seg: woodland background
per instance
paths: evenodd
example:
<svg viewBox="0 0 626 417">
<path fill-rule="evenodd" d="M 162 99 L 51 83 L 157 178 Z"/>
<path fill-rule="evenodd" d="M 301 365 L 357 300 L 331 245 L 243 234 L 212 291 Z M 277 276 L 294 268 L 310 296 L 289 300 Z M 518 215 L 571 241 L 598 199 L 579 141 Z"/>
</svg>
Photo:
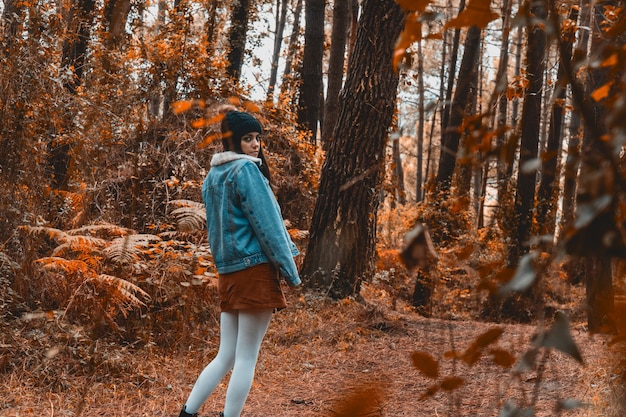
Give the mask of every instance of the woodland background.
<svg viewBox="0 0 626 417">
<path fill-rule="evenodd" d="M 332 347 L 358 361 L 382 353 L 370 331 L 398 338 L 388 342 L 406 349 L 410 369 L 429 381 L 420 400 L 442 401 L 449 415 L 540 415 L 540 382 L 513 403 L 496 389 L 488 405 L 462 404 L 472 378 L 462 377 L 456 365 L 441 379 L 442 359 L 473 366 L 488 357 L 514 380 L 526 369 L 536 373 L 530 380 L 542 382 L 550 353 L 583 363 L 578 334 L 602 335 L 602 351 L 593 354 L 608 358 L 609 397 L 596 415 L 622 415 L 624 366 L 624 186 L 626 15 L 622 1 L 542 1 L 316 0 L 236 1 L 62 0 L 56 1 L 6 0 L 1 3 L 0 90 L 0 371 L 3 375 L 1 415 L 95 415 L 94 407 L 119 387 L 140 414 L 175 414 L 186 388 L 176 391 L 176 405 L 164 399 L 173 386 L 168 382 L 154 395 L 145 365 L 181 377 L 177 367 L 192 361 L 194 375 L 216 334 L 215 270 L 207 243 L 200 189 L 211 155 L 219 149 L 219 107 L 227 102 L 258 115 L 264 126 L 264 144 L 273 173 L 273 185 L 289 229 L 303 254 L 297 259 L 305 287 L 289 299 L 298 310 L 278 319 L 268 344 L 324 350 L 318 338 L 330 337 Z M 331 410 L 334 415 L 412 415 L 404 403 L 380 408 L 380 388 L 390 381 L 376 379 L 371 387 L 357 387 Z M 397 335 L 399 314 L 405 330 L 426 323 L 449 323 L 469 346 L 464 350 L 452 341 L 416 350 Z M 498 347 L 509 326 L 528 325 L 518 332 L 535 334 L 527 351 Z M 585 409 L 582 401 L 558 398 L 552 415 Z M 122 415 L 123 409 L 109 406 L 96 415 Z M 325 363 L 347 373 L 330 353 Z M 307 415 L 301 410 L 285 409 L 283 415 Z M 250 414 L 267 410 L 252 401 Z M 485 383 L 497 374 L 481 370 Z M 316 403 L 313 414 L 331 412 Z M 304 327 L 312 339 L 296 336 Z M 400 370 L 387 378 L 401 380 Z"/>
</svg>

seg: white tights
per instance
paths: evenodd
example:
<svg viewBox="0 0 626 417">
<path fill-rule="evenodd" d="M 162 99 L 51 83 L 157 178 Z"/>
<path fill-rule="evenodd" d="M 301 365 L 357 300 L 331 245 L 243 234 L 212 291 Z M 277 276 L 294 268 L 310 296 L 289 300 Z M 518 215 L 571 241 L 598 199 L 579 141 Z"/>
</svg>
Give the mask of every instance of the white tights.
<svg viewBox="0 0 626 417">
<path fill-rule="evenodd" d="M 186 402 L 186 412 L 192 414 L 196 413 L 227 373 L 232 369 L 232 374 L 227 388 L 224 412 L 224 417 L 239 417 L 243 408 L 252 384 L 261 343 L 271 320 L 273 309 L 259 309 L 255 310 L 237 310 L 221 313 L 220 320 L 220 345 L 217 355 L 204 369 L 199 376 Z"/>
</svg>

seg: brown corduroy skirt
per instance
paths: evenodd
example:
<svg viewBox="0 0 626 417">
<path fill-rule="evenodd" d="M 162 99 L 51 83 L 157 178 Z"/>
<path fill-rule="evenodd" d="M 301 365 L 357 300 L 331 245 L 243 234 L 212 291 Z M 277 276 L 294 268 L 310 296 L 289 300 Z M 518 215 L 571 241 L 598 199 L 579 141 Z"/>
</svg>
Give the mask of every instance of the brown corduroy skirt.
<svg viewBox="0 0 626 417">
<path fill-rule="evenodd" d="M 243 270 L 218 276 L 218 285 L 220 304 L 220 308 L 222 312 L 234 310 L 272 308 L 279 311 L 287 306 L 286 299 L 282 290 L 278 272 L 270 263 L 263 263 Z"/>
</svg>

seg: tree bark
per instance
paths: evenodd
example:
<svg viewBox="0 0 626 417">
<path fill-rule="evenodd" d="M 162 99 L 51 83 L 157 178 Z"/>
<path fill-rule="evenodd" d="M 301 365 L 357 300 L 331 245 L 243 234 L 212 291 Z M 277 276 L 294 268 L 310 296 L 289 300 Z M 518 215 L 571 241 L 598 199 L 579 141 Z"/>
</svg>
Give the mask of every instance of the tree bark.
<svg viewBox="0 0 626 417">
<path fill-rule="evenodd" d="M 341 1 L 335 0 L 333 11 L 333 21 L 327 80 L 328 84 L 324 109 L 324 114 L 321 139 L 325 147 L 332 134 L 333 129 L 337 119 L 337 114 L 339 106 L 339 94 L 343 84 L 347 40 L 350 18 L 350 14 L 351 2 L 347 0 Z"/>
<path fill-rule="evenodd" d="M 266 101 L 272 102 L 274 97 L 274 91 L 277 79 L 278 67 L 280 55 L 280 51 L 282 47 L 282 40 L 285 27 L 288 2 L 288 0 L 276 0 L 276 29 L 274 35 L 274 45 L 273 49 L 269 83 Z"/>
<path fill-rule="evenodd" d="M 72 95 L 76 94 L 78 87 L 82 81 L 88 45 L 90 36 L 95 5 L 95 0 L 80 0 L 72 3 L 69 19 L 68 36 L 63 40 L 62 59 L 62 66 L 70 70 L 72 76 L 64 84 L 65 89 Z M 67 142 L 58 142 L 54 140 L 49 143 L 48 162 L 52 171 L 52 187 L 56 189 L 66 189 L 68 184 L 71 144 Z M 64 120 L 65 125 L 70 125 L 70 120 Z"/>
<path fill-rule="evenodd" d="M 234 80 L 238 82 L 240 80 L 243 63 L 245 55 L 245 50 L 247 38 L 250 0 L 234 0 L 234 7 L 232 13 L 231 25 L 228 38 L 230 49 L 228 55 L 228 60 L 229 64 L 227 70 L 228 75 Z"/>
<path fill-rule="evenodd" d="M 299 124 L 310 131 L 312 135 L 312 140 L 314 144 L 317 136 L 318 122 L 320 119 L 320 106 L 323 98 L 322 65 L 324 49 L 324 20 L 325 0 L 305 0 L 305 41 L 301 72 L 301 82 L 299 90 L 298 115 L 298 120 Z"/>
<path fill-rule="evenodd" d="M 299 49 L 298 42 L 298 37 L 300 30 L 300 21 L 301 17 L 303 0 L 297 0 L 296 7 L 294 13 L 294 21 L 292 31 L 290 37 L 287 56 L 285 62 L 285 67 L 283 73 L 283 82 L 281 85 L 281 93 L 285 93 L 289 83 L 284 81 L 290 78 L 294 59 L 297 51 Z"/>
<path fill-rule="evenodd" d="M 529 243 L 532 231 L 535 190 L 537 175 L 536 169 L 527 165 L 538 157 L 541 113 L 543 80 L 545 68 L 546 35 L 543 27 L 536 23 L 532 23 L 528 28 L 528 45 L 526 58 L 528 79 L 528 86 L 525 91 L 522 113 L 521 139 L 519 159 L 519 167 L 516 190 L 515 203 L 515 210 L 517 223 L 515 240 L 510 247 L 508 265 L 517 265 L 520 256 L 530 249 Z M 546 9 L 541 2 L 531 2 L 530 13 L 541 21 L 545 21 L 547 17 Z"/>
<path fill-rule="evenodd" d="M 451 107 L 448 128 L 443 132 L 442 147 L 439 159 L 439 163 L 436 182 L 437 189 L 445 194 L 449 192 L 455 167 L 461 134 L 458 129 L 461 126 L 468 102 L 471 99 L 470 94 L 472 84 L 475 78 L 479 56 L 481 37 L 481 29 L 477 27 L 473 26 L 468 29 L 465 42 L 465 47 L 458 78 L 456 89 Z"/>
<path fill-rule="evenodd" d="M 357 39 L 349 62 L 346 82 L 341 95 L 339 116 L 322 170 L 318 196 L 315 207 L 310 230 L 310 239 L 301 273 L 308 286 L 325 288 L 331 297 L 340 298 L 359 293 L 362 280 L 369 279 L 373 273 L 376 241 L 376 217 L 379 201 L 379 190 L 384 164 L 388 131 L 395 109 L 398 81 L 398 75 L 392 68 L 393 47 L 402 28 L 404 13 L 395 0 L 365 0 L 358 29 Z"/>
</svg>

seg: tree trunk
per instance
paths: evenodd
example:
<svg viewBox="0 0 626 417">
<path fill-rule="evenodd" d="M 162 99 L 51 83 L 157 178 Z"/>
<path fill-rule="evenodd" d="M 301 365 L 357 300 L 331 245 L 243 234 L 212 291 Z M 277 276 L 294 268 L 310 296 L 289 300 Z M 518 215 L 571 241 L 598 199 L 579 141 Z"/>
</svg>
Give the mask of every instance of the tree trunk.
<svg viewBox="0 0 626 417">
<path fill-rule="evenodd" d="M 467 105 L 470 99 L 470 92 L 475 76 L 479 55 L 481 39 L 481 29 L 477 27 L 473 26 L 468 29 L 465 42 L 465 47 L 457 82 L 457 86 L 451 108 L 448 127 L 443 133 L 442 144 L 436 182 L 437 189 L 447 194 L 451 186 L 452 178 L 456 164 L 457 153 L 461 136 L 458 127 L 461 126 Z"/>
<path fill-rule="evenodd" d="M 456 78 L 456 68 L 458 56 L 458 52 L 460 43 L 460 28 L 455 28 L 451 54 L 448 68 L 447 85 L 445 92 L 445 98 L 441 113 L 441 133 L 442 137 L 445 135 L 448 129 L 450 116 L 452 105 L 452 99 L 454 88 L 454 81 Z M 465 0 L 461 0 L 459 6 L 459 15 L 463 12 L 465 5 Z M 448 9 L 451 11 L 452 7 L 450 0 L 448 3 Z"/>
<path fill-rule="evenodd" d="M 594 245 L 595 251 L 582 251 L 586 259 L 585 277 L 588 325 L 591 332 L 613 332 L 616 326 L 612 320 L 614 309 L 614 295 L 611 268 L 611 256 L 614 252 L 611 246 L 616 227 L 617 205 L 615 196 L 612 204 L 605 209 L 596 212 L 587 232 L 582 235 L 583 246 Z M 582 215 L 584 207 L 598 201 L 606 195 L 616 195 L 617 191 L 612 178 L 621 174 L 607 167 L 606 160 L 612 157 L 611 151 L 607 150 L 603 137 L 609 130 L 606 125 L 606 103 L 590 99 L 589 104 L 589 111 L 584 113 L 585 123 L 583 142 L 582 162 L 577 199 L 578 215 Z M 606 2 L 593 6 L 592 23 L 592 59 L 600 59 L 616 40 L 605 37 L 600 28 L 606 23 L 606 7 L 617 7 L 616 2 Z M 610 69 L 605 67 L 594 67 L 589 70 L 589 77 L 586 84 L 588 95 L 610 81 L 618 81 L 621 76 L 620 72 L 609 73 Z"/>
<path fill-rule="evenodd" d="M 404 173 L 402 165 L 401 155 L 400 148 L 400 141 L 398 137 L 393 139 L 392 146 L 392 163 L 393 171 L 392 173 L 393 183 L 395 191 L 394 202 L 396 201 L 403 206 L 406 202 L 406 194 L 404 184 Z"/>
<path fill-rule="evenodd" d="M 214 47 L 215 41 L 214 39 L 217 26 L 218 10 L 219 0 L 212 0 L 207 3 L 207 9 L 206 11 L 207 15 L 206 30 L 205 30 L 207 38 L 207 56 L 212 56 L 216 47 Z"/>
<path fill-rule="evenodd" d="M 227 70 L 228 75 L 234 80 L 238 82 L 240 79 L 245 54 L 245 50 L 247 38 L 250 0 L 234 0 L 234 7 L 232 13 L 231 25 L 228 38 L 230 49 L 228 55 L 228 60 L 229 64 Z"/>
<path fill-rule="evenodd" d="M 506 90 L 508 86 L 508 69 L 510 37 L 510 17 L 512 4 L 512 0 L 504 0 L 502 7 L 502 18 L 503 34 L 498 67 L 498 72 L 496 76 L 496 84 L 494 97 L 498 97 L 497 105 L 496 122 L 496 130 L 499 132 L 496 138 L 496 146 L 498 150 L 508 149 L 506 142 L 506 130 L 508 106 L 508 102 L 506 94 Z M 500 156 L 496 161 L 496 170 L 497 200 L 499 204 L 504 203 L 506 192 L 510 179 L 507 175 L 508 170 L 508 166 L 512 166 L 514 158 L 512 152 L 500 152 Z"/>
<path fill-rule="evenodd" d="M 287 56 L 285 62 L 285 68 L 283 74 L 283 82 L 281 85 L 281 93 L 285 94 L 287 87 L 290 83 L 284 81 L 287 80 L 291 77 L 291 71 L 294 59 L 296 52 L 299 48 L 298 43 L 298 37 L 300 30 L 300 21 L 302 10 L 302 6 L 303 0 L 297 0 L 296 7 L 294 13 L 294 21 L 289 43 Z"/>
<path fill-rule="evenodd" d="M 269 84 L 268 86 L 267 101 L 272 103 L 274 96 L 274 91 L 277 79 L 278 67 L 280 55 L 280 51 L 282 46 L 283 33 L 285 28 L 288 0 L 276 0 L 276 29 L 274 35 L 274 45 L 273 50 Z"/>
<path fill-rule="evenodd" d="M 376 238 L 376 217 L 379 201 L 379 190 L 384 164 L 388 131 L 394 113 L 398 81 L 398 75 L 392 68 L 393 47 L 402 28 L 404 13 L 395 0 L 364 0 L 354 52 L 351 56 L 345 85 L 340 98 L 341 105 L 338 119 L 322 170 L 318 195 L 311 224 L 310 239 L 301 272 L 308 285 L 325 288 L 331 297 L 340 298 L 359 293 L 362 280 L 367 279 L 373 275 Z"/>
<path fill-rule="evenodd" d="M 325 147 L 327 142 L 331 138 L 332 132 L 336 122 L 339 105 L 339 94 L 342 87 L 343 81 L 347 39 L 350 19 L 350 12 L 351 2 L 347 0 L 341 1 L 335 0 L 333 11 L 333 22 L 327 80 L 328 84 L 324 109 L 324 121 L 322 127 L 322 142 Z"/>
<path fill-rule="evenodd" d="M 424 131 L 425 117 L 424 94 L 423 59 L 422 52 L 422 44 L 420 40 L 418 43 L 418 82 L 419 96 L 418 125 L 416 129 L 417 160 L 416 169 L 416 202 L 419 202 L 423 200 L 423 185 L 424 181 L 423 172 L 423 157 Z"/>
<path fill-rule="evenodd" d="M 92 24 L 93 15 L 95 6 L 95 0 L 78 0 L 72 3 L 69 20 L 68 34 L 63 43 L 62 66 L 71 70 L 73 75 L 64 85 L 72 94 L 76 94 L 76 89 L 81 83 L 85 60 Z"/>
<path fill-rule="evenodd" d="M 320 103 L 323 98 L 322 65 L 324 49 L 324 22 L 325 0 L 305 0 L 305 41 L 303 57 L 301 69 L 301 82 L 299 90 L 298 115 L 298 120 L 299 124 L 307 129 L 311 132 L 313 144 L 315 143 L 317 135 L 318 122 L 320 118 Z"/>
<path fill-rule="evenodd" d="M 509 266 L 517 265 L 520 256 L 529 251 L 529 241 L 531 236 L 537 174 L 536 169 L 527 165 L 538 157 L 538 153 L 541 113 L 543 80 L 545 68 L 546 33 L 541 25 L 532 23 L 528 28 L 528 45 L 526 58 L 528 79 L 528 85 L 525 91 L 522 114 L 521 139 L 518 174 L 515 201 L 515 211 L 517 219 L 515 240 L 509 250 Z M 546 11 L 542 3 L 532 2 L 530 13 L 540 21 L 545 21 L 547 16 Z"/>
<path fill-rule="evenodd" d="M 130 0 L 109 0 L 105 7 L 105 18 L 107 23 L 109 36 L 107 40 L 111 48 L 115 48 L 121 43 L 125 31 L 125 27 L 127 22 L 127 18 L 131 8 Z"/>
<path fill-rule="evenodd" d="M 85 65 L 86 54 L 89 42 L 95 5 L 95 0 L 81 0 L 71 4 L 68 32 L 63 42 L 62 59 L 62 66 L 72 72 L 72 77 L 63 85 L 72 95 L 76 94 L 77 88 L 81 83 Z M 71 158 L 70 154 L 71 146 L 69 142 L 60 142 L 54 140 L 49 143 L 48 161 L 52 171 L 52 187 L 56 189 L 67 189 L 69 167 Z M 71 120 L 65 120 L 64 122 L 68 127 Z"/>
<path fill-rule="evenodd" d="M 564 235 L 565 231 L 572 226 L 574 221 L 577 180 L 580 164 L 580 152 L 582 132 L 581 127 L 582 123 L 581 116 L 579 111 L 573 111 L 570 116 L 568 150 L 565 167 L 563 191 L 562 214 L 562 218 L 560 228 L 560 235 Z M 582 28 L 578 30 L 578 40 L 576 48 L 578 54 L 582 56 L 587 56 L 588 52 L 588 47 L 590 20 L 590 6 L 581 0 L 580 25 Z M 568 268 L 568 274 L 570 278 L 570 282 L 575 282 L 578 275 L 575 271 Z"/>
</svg>

